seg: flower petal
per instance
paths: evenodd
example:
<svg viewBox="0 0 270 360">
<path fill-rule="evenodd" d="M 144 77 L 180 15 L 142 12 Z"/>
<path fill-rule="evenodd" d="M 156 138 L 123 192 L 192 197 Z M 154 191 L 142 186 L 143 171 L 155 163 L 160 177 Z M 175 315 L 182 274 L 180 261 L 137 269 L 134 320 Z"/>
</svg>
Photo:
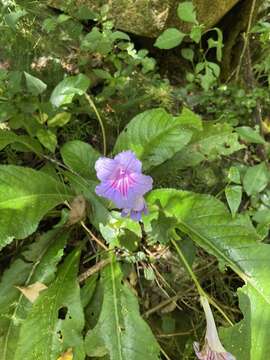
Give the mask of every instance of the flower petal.
<svg viewBox="0 0 270 360">
<path fill-rule="evenodd" d="M 95 164 L 95 169 L 99 180 L 104 181 L 108 180 L 114 177 L 117 172 L 118 168 L 118 163 L 113 159 L 108 158 L 104 157 L 102 157 L 98 159 Z"/>
<path fill-rule="evenodd" d="M 142 169 L 142 163 L 136 157 L 136 156 L 132 151 L 128 150 L 129 151 L 124 151 L 115 156 L 114 160 L 118 162 L 120 166 L 124 168 L 126 170 L 133 172 L 141 173 Z"/>
<path fill-rule="evenodd" d="M 228 352 L 218 352 L 214 351 L 210 348 L 208 344 L 205 344 L 205 345 L 201 351 L 199 349 L 199 343 L 195 342 L 194 342 L 193 346 L 196 355 L 199 360 L 236 360 L 234 356 Z"/>
</svg>

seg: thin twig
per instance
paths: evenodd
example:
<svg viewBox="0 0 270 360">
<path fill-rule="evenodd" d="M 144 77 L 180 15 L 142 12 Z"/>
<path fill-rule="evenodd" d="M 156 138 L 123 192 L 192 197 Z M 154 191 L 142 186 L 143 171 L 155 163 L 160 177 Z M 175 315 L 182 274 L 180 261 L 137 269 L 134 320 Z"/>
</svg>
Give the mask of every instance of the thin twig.
<svg viewBox="0 0 270 360">
<path fill-rule="evenodd" d="M 238 81 L 240 72 L 242 66 L 243 58 L 244 56 L 248 45 L 250 32 L 253 18 L 254 13 L 256 4 L 256 0 L 253 0 L 252 2 L 251 9 L 249 17 L 248 24 L 246 32 L 244 36 L 244 43 L 242 51 L 240 55 L 240 57 L 238 65 L 236 70 L 236 74 L 235 76 L 236 82 Z"/>
<path fill-rule="evenodd" d="M 93 234 L 91 230 L 87 227 L 83 221 L 80 222 L 81 225 L 94 241 L 105 250 L 107 251 L 108 249 L 108 247 L 100 240 Z"/>
<path fill-rule="evenodd" d="M 110 259 L 105 259 L 103 260 L 102 260 L 87 270 L 81 274 L 79 275 L 78 280 L 80 282 L 82 282 L 97 272 L 101 270 L 105 267 L 110 263 Z"/>
<path fill-rule="evenodd" d="M 171 239 L 171 241 L 174 246 L 177 253 L 183 264 L 197 288 L 199 295 L 202 296 L 206 297 L 211 304 L 217 309 L 230 325 L 232 326 L 234 325 L 230 319 L 218 304 L 204 291 L 199 282 L 196 276 L 187 261 L 182 251 L 175 241 L 176 240 Z"/>
</svg>

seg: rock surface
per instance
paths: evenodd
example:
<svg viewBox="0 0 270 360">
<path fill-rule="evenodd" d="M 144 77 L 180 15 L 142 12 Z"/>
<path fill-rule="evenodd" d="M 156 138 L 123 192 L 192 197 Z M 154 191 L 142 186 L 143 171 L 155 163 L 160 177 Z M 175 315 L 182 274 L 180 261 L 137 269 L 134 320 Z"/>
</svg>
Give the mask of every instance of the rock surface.
<svg viewBox="0 0 270 360">
<path fill-rule="evenodd" d="M 75 14 L 79 6 L 83 5 L 93 10 L 98 10 L 101 6 L 106 4 L 110 6 L 109 17 L 115 21 L 116 28 L 142 36 L 151 37 L 156 37 L 165 29 L 172 26 L 179 28 L 185 31 L 186 25 L 177 18 L 176 14 L 176 10 L 180 0 L 48 0 L 49 5 L 67 12 L 71 14 Z M 197 17 L 200 23 L 202 23 L 208 28 L 213 26 L 240 0 L 192 0 L 197 10 Z"/>
</svg>

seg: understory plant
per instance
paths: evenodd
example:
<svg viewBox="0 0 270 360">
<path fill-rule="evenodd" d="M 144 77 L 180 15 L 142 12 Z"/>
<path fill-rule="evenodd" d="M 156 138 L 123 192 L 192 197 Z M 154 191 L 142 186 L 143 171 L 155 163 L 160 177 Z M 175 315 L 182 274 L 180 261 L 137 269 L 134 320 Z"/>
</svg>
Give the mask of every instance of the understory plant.
<svg viewBox="0 0 270 360">
<path fill-rule="evenodd" d="M 0 61 L 0 259 L 0 360 L 82 360 L 86 359 L 119 360 L 197 359 L 258 360 L 268 358 L 269 346 L 267 331 L 270 322 L 269 263 L 270 254 L 269 239 L 270 212 L 269 153 L 267 119 L 254 123 L 253 116 L 259 102 L 264 110 L 268 105 L 264 87 L 258 84 L 255 91 L 248 96 L 238 84 L 217 84 L 220 67 L 206 58 L 209 49 L 214 48 L 219 62 L 222 48 L 222 33 L 216 28 L 217 40 L 209 39 L 207 51 L 202 55 L 200 44 L 203 26 L 198 23 L 192 2 L 182 2 L 178 8 L 178 17 L 192 26 L 187 35 L 170 28 L 156 40 L 156 46 L 165 49 L 180 45 L 185 36 L 195 41 L 182 49 L 182 56 L 191 63 L 194 72 L 187 72 L 187 84 L 182 87 L 174 86 L 159 74 L 155 59 L 145 49 L 137 49 L 129 35 L 114 28 L 105 6 L 99 14 L 80 7 L 76 16 L 55 13 L 43 4 L 27 4 L 11 1 L 2 6 L 1 26 L 5 35 L 0 41 L 5 46 L 4 57 Z M 23 40 L 29 45 L 36 43 L 25 64 L 19 64 L 12 57 L 11 45 Z M 37 28 L 42 30 L 40 41 L 34 42 Z M 261 73 L 268 70 L 264 65 L 255 69 Z M 43 35 L 48 45 L 41 47 Z M 66 58 L 65 45 L 71 55 Z M 46 13 L 38 14 L 44 6 Z"/>
</svg>

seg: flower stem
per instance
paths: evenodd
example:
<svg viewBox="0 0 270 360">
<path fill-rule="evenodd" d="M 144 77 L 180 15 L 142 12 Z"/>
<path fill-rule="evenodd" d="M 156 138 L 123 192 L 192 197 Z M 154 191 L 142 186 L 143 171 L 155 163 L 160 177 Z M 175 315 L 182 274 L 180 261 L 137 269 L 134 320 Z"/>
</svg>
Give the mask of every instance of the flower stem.
<svg viewBox="0 0 270 360">
<path fill-rule="evenodd" d="M 95 104 L 91 98 L 86 92 L 85 95 L 86 99 L 89 104 L 92 109 L 93 107 L 93 109 L 95 113 L 101 128 L 102 135 L 103 141 L 103 155 L 105 156 L 107 152 L 106 139 L 106 134 L 104 125 L 100 115 L 95 105 Z"/>
<path fill-rule="evenodd" d="M 190 276 L 194 283 L 197 289 L 200 296 L 205 297 L 208 299 L 209 303 L 211 303 L 220 313 L 232 327 L 234 325 L 227 315 L 226 314 L 216 302 L 204 291 L 192 269 L 188 263 L 182 251 L 178 245 L 177 244 L 175 240 L 171 239 L 171 242 L 175 248 L 176 251 L 179 257 Z"/>
</svg>

